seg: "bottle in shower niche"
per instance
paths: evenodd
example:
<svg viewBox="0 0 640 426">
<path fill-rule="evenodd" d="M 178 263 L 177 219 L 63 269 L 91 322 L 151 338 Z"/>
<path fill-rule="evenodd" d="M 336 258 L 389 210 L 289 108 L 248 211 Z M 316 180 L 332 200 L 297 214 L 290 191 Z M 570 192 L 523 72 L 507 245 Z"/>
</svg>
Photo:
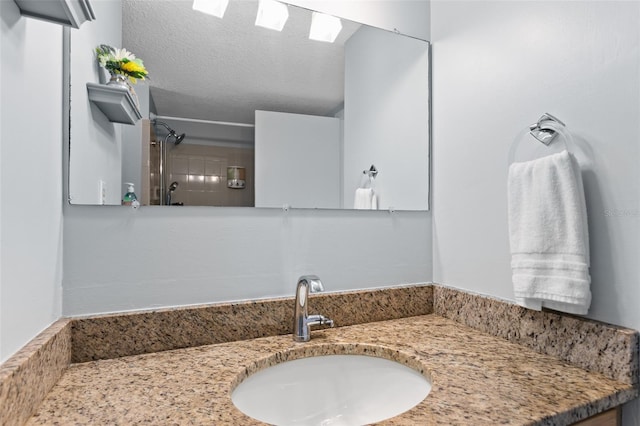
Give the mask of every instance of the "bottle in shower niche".
<svg viewBox="0 0 640 426">
<path fill-rule="evenodd" d="M 124 196 L 122 200 L 122 205 L 133 206 L 131 207 L 137 208 L 140 204 L 137 199 L 134 188 L 134 184 L 132 183 L 125 183 L 126 186 L 127 184 L 127 191 L 124 195 Z"/>
</svg>

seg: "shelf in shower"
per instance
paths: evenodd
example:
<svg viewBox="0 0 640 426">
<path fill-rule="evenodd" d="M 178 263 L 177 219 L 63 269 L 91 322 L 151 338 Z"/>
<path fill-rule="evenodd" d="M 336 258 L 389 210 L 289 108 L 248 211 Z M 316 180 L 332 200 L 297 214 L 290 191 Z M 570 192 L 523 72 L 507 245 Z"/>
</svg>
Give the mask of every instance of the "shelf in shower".
<svg viewBox="0 0 640 426">
<path fill-rule="evenodd" d="M 87 87 L 89 99 L 92 102 L 106 115 L 111 122 L 126 124 L 134 124 L 142 118 L 142 116 L 131 94 L 126 88 L 93 83 L 87 83 Z"/>
</svg>

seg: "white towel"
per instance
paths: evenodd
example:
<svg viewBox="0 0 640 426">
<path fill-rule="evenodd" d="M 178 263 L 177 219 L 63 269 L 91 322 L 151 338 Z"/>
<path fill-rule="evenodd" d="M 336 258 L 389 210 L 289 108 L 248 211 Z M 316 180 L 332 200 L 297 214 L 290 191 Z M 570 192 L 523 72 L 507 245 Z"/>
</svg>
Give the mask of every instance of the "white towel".
<svg viewBox="0 0 640 426">
<path fill-rule="evenodd" d="M 372 188 L 358 188 L 355 193 L 354 208 L 355 209 L 377 210 L 377 196 Z"/>
<path fill-rule="evenodd" d="M 591 302 L 589 266 L 590 265 L 586 206 L 580 168 L 574 156 L 566 151 L 528 162 L 514 163 L 509 167 L 508 198 L 509 229 L 514 290 L 516 302 L 522 306 L 537 310 L 545 307 L 575 314 L 586 314 Z"/>
</svg>

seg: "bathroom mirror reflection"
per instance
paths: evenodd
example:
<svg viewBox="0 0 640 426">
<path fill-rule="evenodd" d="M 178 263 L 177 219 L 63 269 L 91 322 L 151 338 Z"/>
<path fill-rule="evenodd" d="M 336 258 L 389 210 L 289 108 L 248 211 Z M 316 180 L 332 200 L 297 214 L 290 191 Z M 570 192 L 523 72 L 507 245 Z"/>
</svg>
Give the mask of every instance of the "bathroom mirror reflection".
<svg viewBox="0 0 640 426">
<path fill-rule="evenodd" d="M 190 205 L 348 209 L 356 207 L 372 209 L 427 210 L 429 183 L 429 42 L 341 19 L 341 30 L 333 43 L 309 39 L 313 12 L 288 4 L 288 18 L 281 32 L 254 25 L 258 8 L 258 0 L 231 1 L 222 19 L 194 10 L 192 1 L 163 1 L 127 0 L 96 3 L 100 19 L 71 33 L 71 130 L 69 178 L 69 197 L 72 204 L 120 204 L 130 181 L 143 205 Z M 107 73 L 98 67 L 92 52 L 96 45 L 104 43 L 126 48 L 143 60 L 151 79 L 134 86 L 143 118 L 135 125 L 114 124 L 86 99 L 86 82 L 106 82 Z M 377 172 L 374 179 L 370 171 L 373 166 Z"/>
</svg>

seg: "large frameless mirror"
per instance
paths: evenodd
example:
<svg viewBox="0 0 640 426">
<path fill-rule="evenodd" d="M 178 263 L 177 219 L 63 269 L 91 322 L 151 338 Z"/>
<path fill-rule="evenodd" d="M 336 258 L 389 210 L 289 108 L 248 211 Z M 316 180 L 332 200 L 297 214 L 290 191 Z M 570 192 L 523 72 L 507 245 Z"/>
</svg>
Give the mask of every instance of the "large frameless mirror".
<svg viewBox="0 0 640 426">
<path fill-rule="evenodd" d="M 285 6 L 288 16 L 281 32 L 255 25 L 259 1 L 230 1 L 222 18 L 194 10 L 192 1 L 157 1 L 123 0 L 117 9 L 105 10 L 96 22 L 71 33 L 71 130 L 69 178 L 69 197 L 72 204 L 120 204 L 130 181 L 142 205 L 278 207 L 289 206 L 295 208 L 428 210 L 429 191 L 429 42 L 341 19 L 340 29 L 333 42 L 309 39 L 314 12 L 291 5 Z M 116 41 L 143 60 L 150 78 L 133 86 L 143 118 L 134 125 L 114 124 L 86 99 L 86 82 L 105 82 L 105 72 L 98 67 L 93 50 L 100 43 L 110 44 L 109 37 L 101 38 L 101 33 L 109 34 L 121 23 L 121 35 Z M 106 8 L 106 2 L 97 2 L 96 9 Z M 91 30 L 91 38 L 82 32 Z"/>
</svg>

